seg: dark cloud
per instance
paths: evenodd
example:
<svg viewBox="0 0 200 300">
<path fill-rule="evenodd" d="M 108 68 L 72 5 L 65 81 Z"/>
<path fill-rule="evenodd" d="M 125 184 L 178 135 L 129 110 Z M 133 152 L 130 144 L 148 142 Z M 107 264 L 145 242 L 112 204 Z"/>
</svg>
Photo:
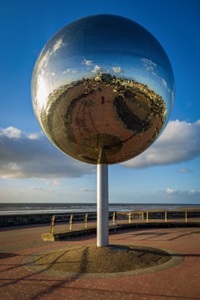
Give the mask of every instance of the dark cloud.
<svg viewBox="0 0 200 300">
<path fill-rule="evenodd" d="M 82 163 L 73 159 L 61 152 L 52 145 L 42 133 L 34 133 L 28 134 L 16 128 L 10 127 L 4 129 L 0 129 L 0 178 L 34 178 L 32 177 L 48 178 L 78 177 L 96 172 L 96 167 L 92 165 Z M 190 123 L 183 121 L 176 120 L 170 122 L 158 140 L 147 150 L 138 156 L 122 164 L 123 166 L 133 168 L 144 168 L 159 165 L 166 165 L 182 163 L 193 159 L 200 155 L 200 120 L 194 123 Z M 188 172 L 188 169 L 181 169 L 180 172 Z"/>
<path fill-rule="evenodd" d="M 35 133 L 37 134 L 27 134 L 16 128 L 8 127 L 8 128 L 0 130 L 0 178 L 31 178 L 35 177 L 46 178 L 77 177 L 78 177 L 95 172 L 95 166 L 79 162 L 69 157 L 57 149 L 51 144 L 43 134 Z"/>
</svg>

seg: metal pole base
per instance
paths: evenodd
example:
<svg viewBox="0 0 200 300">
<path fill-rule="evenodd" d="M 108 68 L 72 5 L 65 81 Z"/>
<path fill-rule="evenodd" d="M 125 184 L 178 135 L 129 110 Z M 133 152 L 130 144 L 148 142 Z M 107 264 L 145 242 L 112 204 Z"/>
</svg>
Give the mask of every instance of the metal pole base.
<svg viewBox="0 0 200 300">
<path fill-rule="evenodd" d="M 106 246 L 108 246 L 109 242 L 108 241 L 109 232 L 108 225 L 108 165 L 106 164 L 98 164 L 97 167 L 97 247 Z"/>
</svg>

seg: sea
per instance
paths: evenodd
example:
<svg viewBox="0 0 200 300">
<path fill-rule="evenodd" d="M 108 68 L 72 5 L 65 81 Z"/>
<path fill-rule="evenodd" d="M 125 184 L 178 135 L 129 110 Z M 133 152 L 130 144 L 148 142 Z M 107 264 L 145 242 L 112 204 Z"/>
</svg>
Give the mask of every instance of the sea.
<svg viewBox="0 0 200 300">
<path fill-rule="evenodd" d="M 59 213 L 57 214 L 72 213 L 77 213 L 96 212 L 97 208 L 96 204 L 86 203 L 0 203 L 0 215 L 4 215 L 35 214 L 51 214 Z M 150 204 L 122 203 L 109 203 L 109 211 L 123 212 L 136 211 L 164 210 L 173 211 L 171 210 L 194 209 L 200 209 L 200 204 L 164 204 L 154 203 Z"/>
</svg>

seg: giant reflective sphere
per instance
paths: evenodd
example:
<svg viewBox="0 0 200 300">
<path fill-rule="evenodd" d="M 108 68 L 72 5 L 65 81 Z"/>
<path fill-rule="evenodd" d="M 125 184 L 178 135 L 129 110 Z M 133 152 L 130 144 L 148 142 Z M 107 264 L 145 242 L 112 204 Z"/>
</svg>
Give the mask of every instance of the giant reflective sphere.
<svg viewBox="0 0 200 300">
<path fill-rule="evenodd" d="M 110 15 L 95 15 L 78 20 L 68 25 L 55 34 L 47 43 L 43 49 L 35 65 L 32 82 L 33 107 L 38 120 L 43 130 L 52 143 L 65 153 L 83 162 L 95 164 L 99 163 L 112 164 L 128 160 L 139 154 L 152 144 L 166 124 L 173 104 L 174 94 L 174 75 L 168 57 L 158 41 L 145 29 L 133 21 L 122 17 Z"/>
</svg>

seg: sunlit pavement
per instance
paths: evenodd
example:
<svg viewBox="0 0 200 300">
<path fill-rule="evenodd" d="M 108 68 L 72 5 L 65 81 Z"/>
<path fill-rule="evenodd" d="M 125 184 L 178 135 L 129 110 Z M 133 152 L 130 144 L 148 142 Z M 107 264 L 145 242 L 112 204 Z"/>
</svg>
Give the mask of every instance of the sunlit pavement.
<svg viewBox="0 0 200 300">
<path fill-rule="evenodd" d="M 181 257 L 182 259 L 181 263 L 163 270 L 158 270 L 149 273 L 147 268 L 143 274 L 136 274 L 129 276 L 125 273 L 120 276 L 113 276 L 102 278 L 87 278 L 82 274 L 77 274 L 73 276 L 60 277 L 59 275 L 41 271 L 34 273 L 29 271 L 23 264 L 27 257 L 37 255 L 42 252 L 69 246 L 81 245 L 96 244 L 96 236 L 81 237 L 67 241 L 51 242 L 43 242 L 41 238 L 41 233 L 49 231 L 49 226 L 36 226 L 38 227 L 5 228 L 0 231 L 1 244 L 0 249 L 0 299 L 24 299 L 22 300 L 37 299 L 113 299 L 163 299 L 200 299 L 200 228 L 181 228 L 137 229 L 125 230 L 110 234 L 109 241 L 110 244 L 128 245 L 138 245 L 159 248 L 172 252 L 174 256 Z"/>
</svg>

